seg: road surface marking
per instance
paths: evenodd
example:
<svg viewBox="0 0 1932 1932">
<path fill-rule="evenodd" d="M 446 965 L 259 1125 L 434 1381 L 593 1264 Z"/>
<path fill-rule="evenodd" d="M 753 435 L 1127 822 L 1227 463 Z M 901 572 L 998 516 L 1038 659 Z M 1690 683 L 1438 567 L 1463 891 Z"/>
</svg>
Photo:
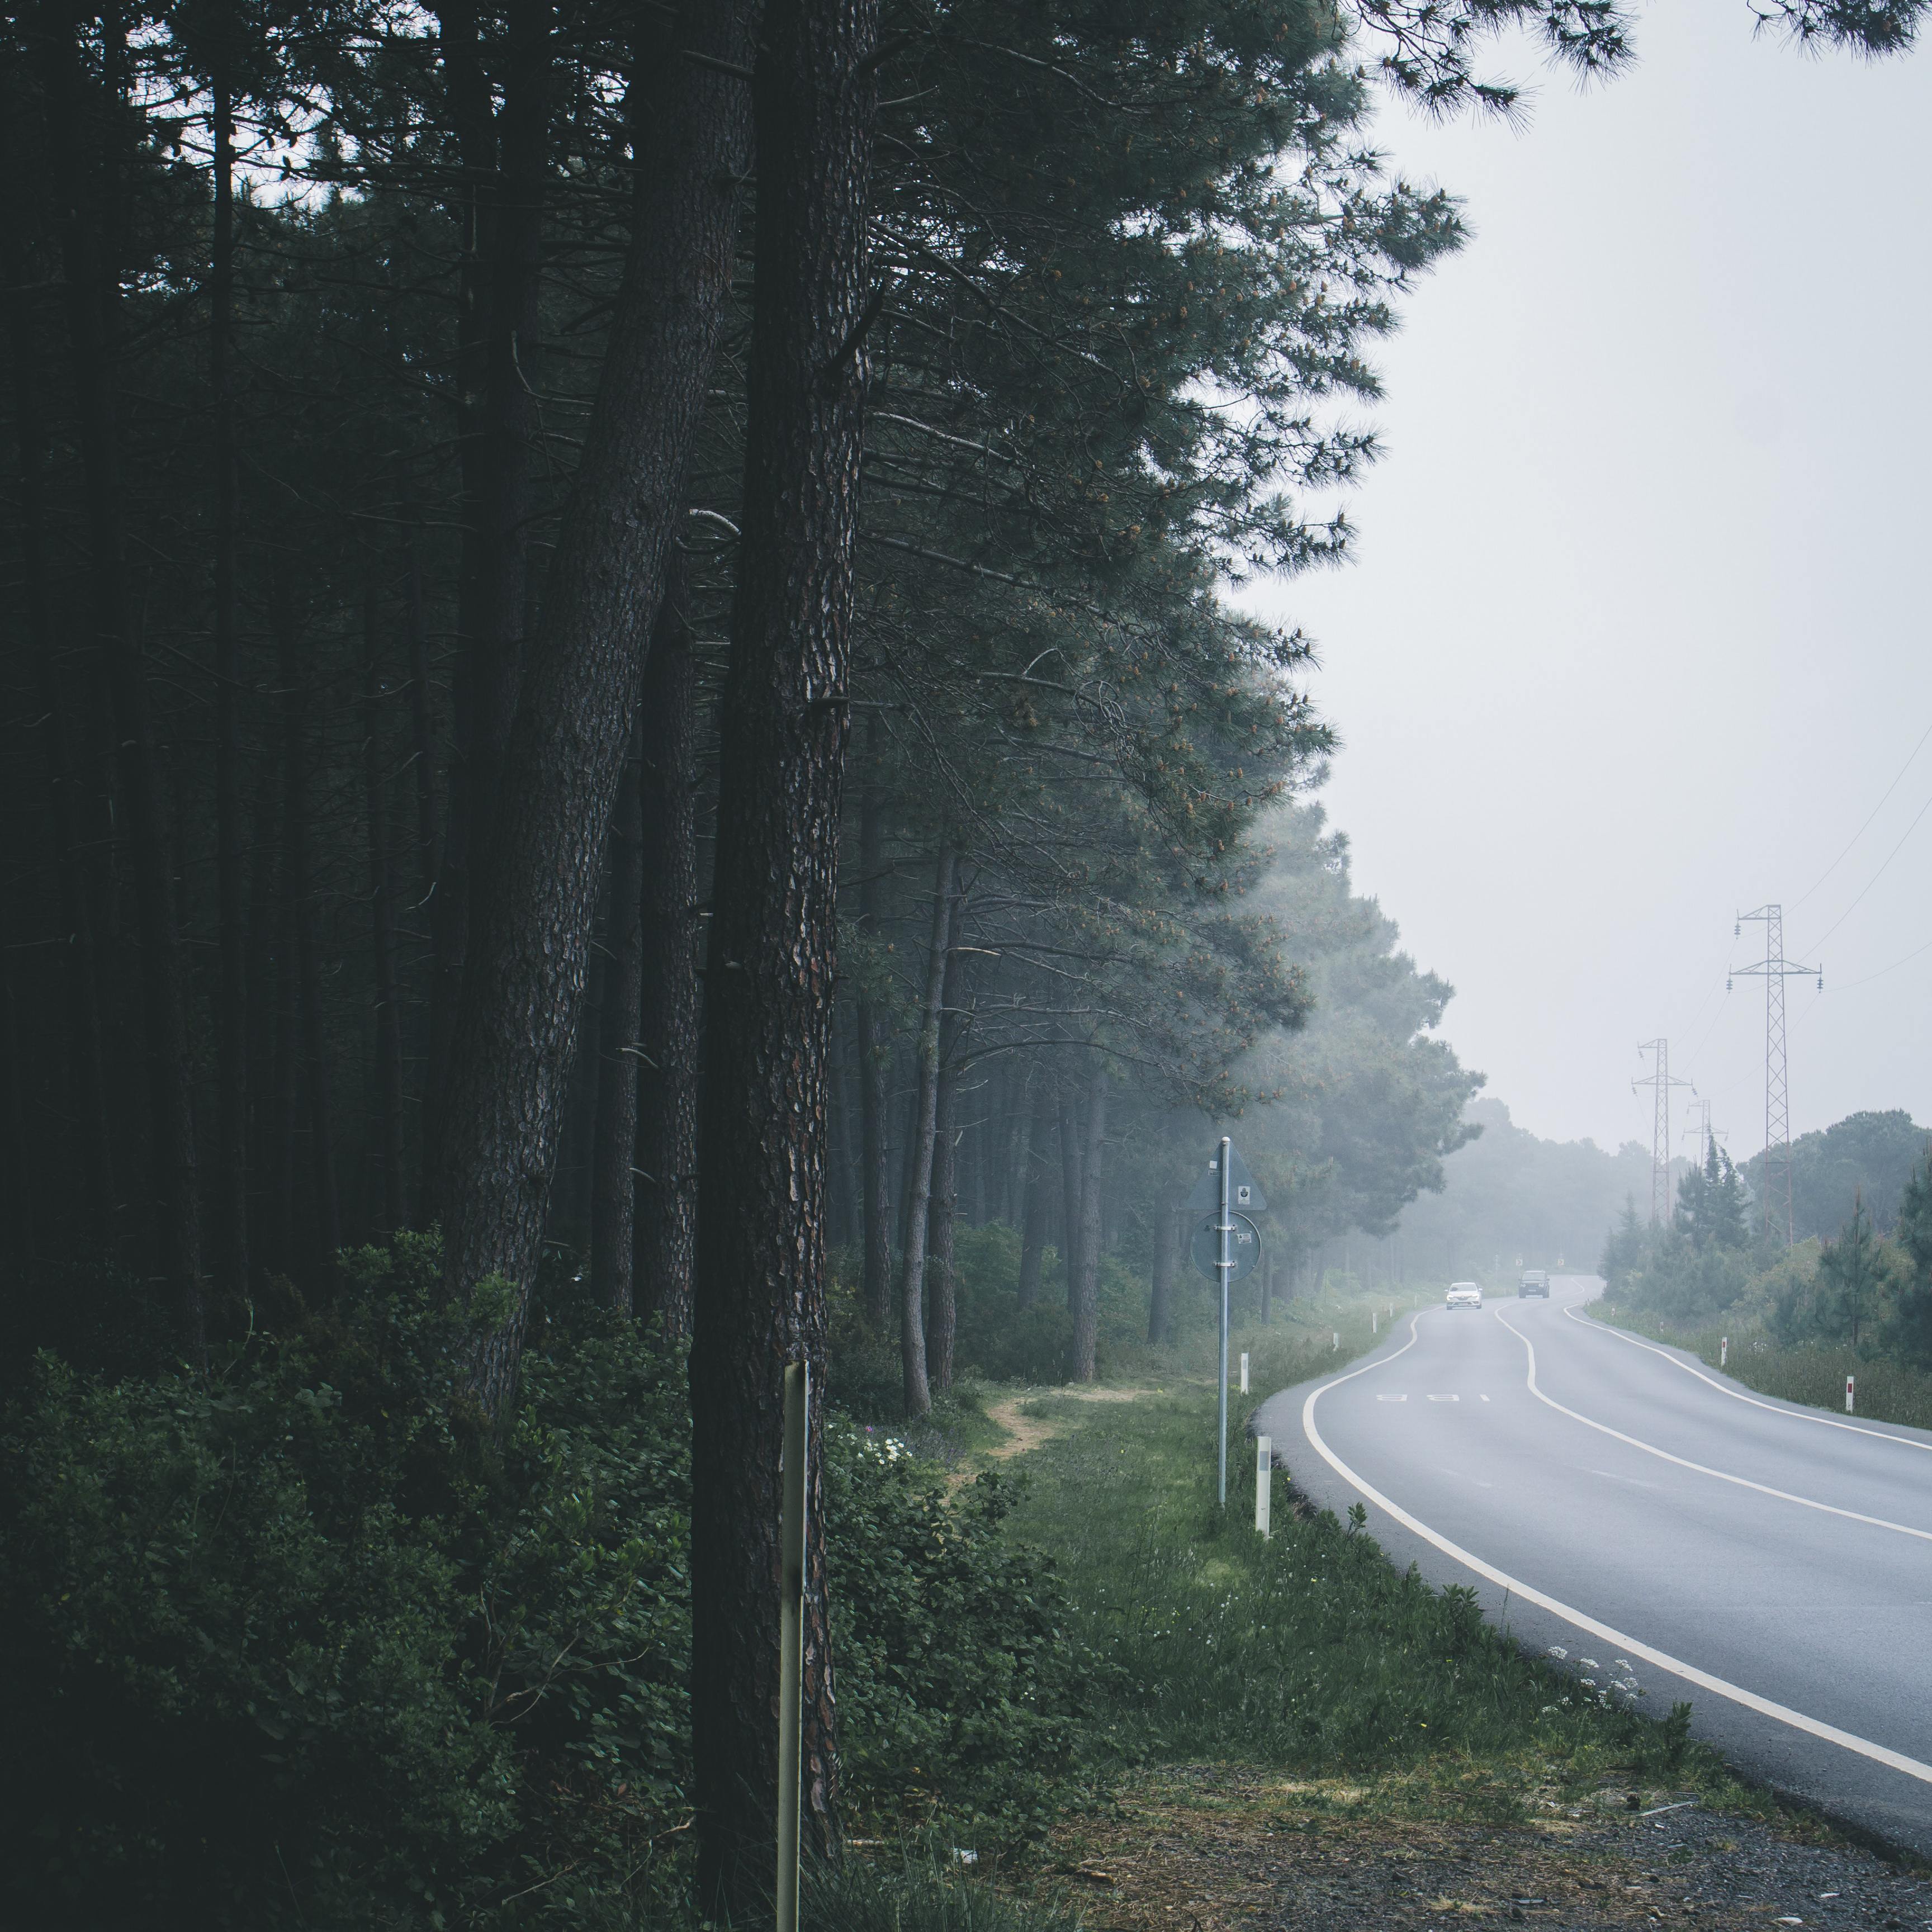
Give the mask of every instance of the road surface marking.
<svg viewBox="0 0 1932 1932">
<path fill-rule="evenodd" d="M 1565 1316 L 1591 1331 L 1610 1336 L 1654 1354 L 1723 1394 L 1791 1420 L 1838 1428 L 1931 1454 L 1932 1442 L 1924 1442 L 1822 1414 L 1806 1412 L 1762 1400 L 1730 1388 L 1664 1348 L 1638 1339 L 1608 1324 L 1589 1321 L 1577 1313 L 1576 1304 L 1565 1305 Z"/>
<path fill-rule="evenodd" d="M 1787 1492 L 1686 1459 L 1594 1420 L 1560 1403 L 1540 1390 L 1537 1382 L 1535 1352 L 1528 1338 L 1497 1312 L 1497 1320 L 1523 1344 L 1528 1355 L 1528 1386 L 1530 1393 L 1556 1412 L 1635 1448 L 1684 1468 L 1798 1505 L 1930 1543 L 1932 1532 L 1916 1528 Z"/>
<path fill-rule="evenodd" d="M 1408 1399 L 1406 1394 L 1379 1394 L 1377 1399 L 1380 1402 L 1406 1402 Z"/>
<path fill-rule="evenodd" d="M 1484 1394 L 1480 1396 L 1480 1400 L 1487 1403 L 1491 1399 L 1488 1394 Z"/>
<path fill-rule="evenodd" d="M 1430 1401 L 1436 1402 L 1459 1401 L 1460 1398 L 1456 1394 L 1432 1394 L 1427 1397 Z"/>
<path fill-rule="evenodd" d="M 1343 1480 L 1408 1529 L 1474 1573 L 1577 1628 L 1694 1684 L 1760 1714 L 1932 1785 L 1932 1766 L 1771 1700 L 1684 1662 L 1561 1602 L 1466 1550 L 1405 1510 L 1358 1474 L 1329 1448 L 1316 1424 L 1315 1409 L 1320 1396 L 1331 1388 L 1395 1358 L 1371 1362 L 1318 1386 L 1306 1398 L 1301 1414 L 1304 1433 L 1315 1450 Z M 1416 1317 L 1412 1317 L 1410 1340 L 1396 1355 L 1414 1345 Z"/>
</svg>

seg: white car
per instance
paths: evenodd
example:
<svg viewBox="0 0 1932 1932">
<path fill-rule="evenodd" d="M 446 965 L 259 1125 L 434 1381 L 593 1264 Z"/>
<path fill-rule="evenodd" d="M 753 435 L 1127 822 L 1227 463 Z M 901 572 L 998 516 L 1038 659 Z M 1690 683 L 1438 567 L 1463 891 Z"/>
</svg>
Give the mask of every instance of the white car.
<svg viewBox="0 0 1932 1932">
<path fill-rule="evenodd" d="M 1445 1307 L 1453 1310 L 1460 1307 L 1481 1308 L 1482 1298 L 1480 1286 L 1473 1282 L 1463 1281 L 1451 1283 L 1447 1290 Z"/>
</svg>

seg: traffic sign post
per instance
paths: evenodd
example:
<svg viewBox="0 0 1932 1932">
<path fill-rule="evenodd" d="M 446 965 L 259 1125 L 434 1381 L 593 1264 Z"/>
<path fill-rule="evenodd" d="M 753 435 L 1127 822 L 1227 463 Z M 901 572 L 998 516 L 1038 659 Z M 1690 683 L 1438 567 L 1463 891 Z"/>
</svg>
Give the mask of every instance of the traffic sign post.
<svg viewBox="0 0 1932 1932">
<path fill-rule="evenodd" d="M 1225 1511 L 1227 1483 L 1227 1416 L 1229 1363 L 1231 1281 L 1248 1273 L 1259 1259 L 1261 1245 L 1258 1230 L 1245 1210 L 1257 1213 L 1266 1210 L 1265 1197 L 1228 1137 L 1224 1136 L 1189 1198 L 1188 1208 L 1197 1213 L 1213 1212 L 1211 1261 L 1202 1252 L 1204 1244 L 1198 1234 L 1192 1256 L 1197 1266 L 1219 1282 L 1219 1366 L 1217 1487 L 1219 1504 Z"/>
</svg>

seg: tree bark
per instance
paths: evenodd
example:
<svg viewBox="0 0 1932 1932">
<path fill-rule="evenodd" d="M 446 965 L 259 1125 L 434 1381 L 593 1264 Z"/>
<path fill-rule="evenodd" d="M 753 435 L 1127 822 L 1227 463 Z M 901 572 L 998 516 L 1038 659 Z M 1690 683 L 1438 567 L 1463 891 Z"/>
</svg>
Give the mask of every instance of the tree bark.
<svg viewBox="0 0 1932 1932">
<path fill-rule="evenodd" d="M 698 770 L 696 662 L 686 608 L 687 577 L 682 549 L 673 550 L 647 665 L 640 712 L 640 952 L 638 1114 L 634 1155 L 634 1305 L 640 1316 L 656 1316 L 668 1338 L 682 1339 L 691 1333 L 698 1195 L 698 1108 L 700 997 L 697 823 Z"/>
<path fill-rule="evenodd" d="M 926 1364 L 930 1386 L 940 1393 L 950 1390 L 954 1378 L 954 1346 L 957 1327 L 956 1244 L 959 1170 L 957 1107 L 965 1017 L 957 1010 L 958 956 L 950 942 L 960 927 L 964 897 L 956 895 L 949 930 L 949 943 L 941 998 L 940 1042 L 934 1114 L 934 1136 L 928 1220 L 926 1321 Z"/>
<path fill-rule="evenodd" d="M 723 726 L 718 854 L 707 971 L 698 1282 L 693 1352 L 692 1702 L 700 1909 L 749 1923 L 769 1891 L 778 1767 L 778 1474 L 783 1366 L 802 1358 L 823 1376 L 826 1315 L 823 1224 L 826 1059 L 835 993 L 838 863 L 863 408 L 866 206 L 876 117 L 877 0 L 772 0 L 754 80 L 759 171 L 743 525 Z M 822 1403 L 809 1438 L 802 1693 L 801 1836 L 809 1852 L 830 1856 L 838 1842 L 833 1698 L 824 1554 Z"/>
<path fill-rule="evenodd" d="M 306 1062 L 311 1140 L 311 1171 L 316 1218 L 315 1232 L 325 1265 L 331 1264 L 342 1244 L 339 1190 L 333 1145 L 330 1079 L 311 875 L 310 827 L 308 822 L 307 698 L 296 677 L 293 616 L 284 590 L 277 587 L 275 618 L 284 710 L 284 814 L 294 958 L 284 964 L 298 986 L 302 1059 Z"/>
<path fill-rule="evenodd" d="M 924 1414 L 932 1406 L 925 1309 L 929 1220 L 940 1082 L 944 984 L 950 948 L 956 860 L 951 846 L 945 845 L 936 860 L 932 920 L 920 1028 L 915 1053 L 916 1083 L 908 1158 L 900 1292 L 901 1336 L 904 1407 L 909 1418 Z"/>
<path fill-rule="evenodd" d="M 890 1059 L 885 1027 L 868 974 L 860 983 L 856 1005 L 862 1124 L 862 1300 L 868 1321 L 882 1333 L 891 1322 L 892 1234 L 888 1126 Z M 883 893 L 883 816 L 876 784 L 868 784 L 861 802 L 860 922 L 869 941 L 876 943 Z M 866 758 L 868 770 L 877 772 L 882 757 L 884 734 L 877 712 L 868 718 Z"/>
<path fill-rule="evenodd" d="M 1084 1113 L 1080 1181 L 1078 1259 L 1072 1305 L 1073 1377 L 1077 1381 L 1091 1382 L 1097 1373 L 1097 1287 L 1101 1248 L 1102 1171 L 1109 1080 L 1103 1065 L 1093 1076 Z"/>
<path fill-rule="evenodd" d="M 1158 1204 L 1153 1209 L 1150 1250 L 1151 1287 L 1148 1342 L 1150 1346 L 1161 1346 L 1170 1339 L 1172 1328 L 1172 1299 L 1175 1261 L 1174 1212 L 1165 1204 Z"/>
<path fill-rule="evenodd" d="M 597 1113 L 593 1135 L 590 1265 L 592 1291 L 601 1301 L 620 1315 L 629 1316 L 634 1306 L 636 1188 L 633 1174 L 638 1112 L 638 1046 L 643 948 L 640 919 L 644 854 L 638 749 L 634 743 L 623 770 L 609 832 L 609 897 L 604 994 L 599 1017 Z"/>
<path fill-rule="evenodd" d="M 382 1234 L 408 1226 L 403 1058 L 385 784 L 376 591 L 372 583 L 365 591 L 364 652 L 364 784 L 372 926 L 376 1084 L 382 1180 Z"/>
<path fill-rule="evenodd" d="M 1076 1312 L 1081 1258 L 1083 1145 L 1081 1118 L 1082 1111 L 1075 1095 L 1063 1079 L 1059 1102 L 1059 1122 L 1061 1162 L 1063 1262 L 1064 1264 L 1066 1304 L 1070 1315 Z"/>
<path fill-rule="evenodd" d="M 1050 1204 L 1046 1150 L 1052 1118 L 1050 1088 L 1043 1068 L 1036 1072 L 1036 1086 L 1023 1175 L 1022 1240 L 1017 1289 L 1018 1307 L 1023 1311 L 1034 1306 L 1039 1299 Z"/>
<path fill-rule="evenodd" d="M 51 490 L 46 437 L 38 382 L 44 366 L 27 290 L 28 258 L 8 206 L 0 211 L 12 273 L 8 278 L 6 302 L 21 480 L 20 536 L 24 620 L 41 709 L 54 846 L 53 861 L 68 956 L 61 976 L 65 1004 L 72 1100 L 77 1124 L 74 1152 L 86 1220 L 98 1238 L 106 1234 L 113 1198 L 114 1162 L 110 1129 L 94 922 L 80 856 L 72 763 L 56 668 L 45 517 Z M 10 88 L 0 99 L 0 110 L 11 124 L 18 109 Z M 17 160 L 14 140 L 7 139 L 4 152 L 9 163 Z"/>
<path fill-rule="evenodd" d="M 277 968 L 284 957 L 281 898 L 278 891 L 279 734 L 266 734 L 259 757 L 252 814 L 252 850 L 249 878 L 246 979 L 249 1026 L 251 1268 L 286 1268 L 278 1139 L 282 1064 L 279 1056 L 282 983 Z"/>
<path fill-rule="evenodd" d="M 217 60 L 212 91 L 214 135 L 214 211 L 210 278 L 210 368 L 215 494 L 213 620 L 215 680 L 218 946 L 220 964 L 217 1035 L 218 1163 L 214 1277 L 218 1290 L 232 1304 L 241 1302 L 248 1288 L 248 1038 L 239 730 L 239 673 L 236 606 L 237 532 L 236 455 L 232 356 L 234 231 L 234 128 L 225 46 Z"/>
<path fill-rule="evenodd" d="M 484 904 L 472 928 L 446 1084 L 437 1198 L 446 1237 L 445 1292 L 460 1302 L 493 1276 L 506 1284 L 505 1312 L 478 1338 L 470 1374 L 485 1412 L 500 1415 L 513 1386 L 574 1048 L 604 832 L 637 706 L 644 650 L 662 596 L 665 550 L 673 536 L 733 269 L 738 189 L 750 167 L 750 103 L 739 74 L 753 58 L 756 12 L 748 0 L 706 6 L 689 0 L 675 19 L 652 28 L 671 38 L 648 50 L 635 160 L 642 205 L 580 469 L 546 584 L 544 612 L 504 764 Z"/>
<path fill-rule="evenodd" d="M 114 73 L 97 89 L 86 75 L 71 35 L 57 31 L 44 44 L 48 149 L 61 191 L 55 196 L 64 273 L 74 392 L 82 460 L 92 631 L 107 670 L 117 746 L 122 811 L 134 873 L 139 929 L 153 1168 L 163 1271 L 172 1288 L 179 1342 L 193 1362 L 206 1362 L 206 1347 L 199 1189 L 184 980 L 172 896 L 165 813 L 150 726 L 144 656 L 130 619 L 122 536 L 116 360 L 120 266 L 106 243 L 118 172 L 120 82 Z M 79 152 L 80 137 L 92 130 L 97 138 L 93 153 Z M 118 47 L 110 34 L 110 70 Z"/>
</svg>

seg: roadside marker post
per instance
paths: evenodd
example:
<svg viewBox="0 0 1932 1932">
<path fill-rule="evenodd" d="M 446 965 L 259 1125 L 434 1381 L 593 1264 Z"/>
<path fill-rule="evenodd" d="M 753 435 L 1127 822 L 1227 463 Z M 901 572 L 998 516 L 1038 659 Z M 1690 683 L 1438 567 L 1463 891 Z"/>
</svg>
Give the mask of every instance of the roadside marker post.
<svg viewBox="0 0 1932 1932">
<path fill-rule="evenodd" d="M 802 1361 L 786 1366 L 783 1383 L 784 1412 L 781 1474 L 780 1676 L 776 1932 L 795 1932 L 798 1924 L 800 1877 L 800 1805 L 802 1745 L 802 1652 L 809 1403 L 809 1365 Z"/>
<path fill-rule="evenodd" d="M 1378 1334 L 1378 1312 L 1372 1310 L 1372 1337 Z"/>
<path fill-rule="evenodd" d="M 1847 1414 L 1855 1413 L 1854 1393 L 1854 1376 L 1847 1375 L 1845 1384 L 1845 1410 Z"/>
<path fill-rule="evenodd" d="M 1266 1436 L 1257 1438 L 1255 1514 L 1255 1528 L 1266 1540 L 1270 1538 L 1272 1449 L 1270 1438 Z"/>
<path fill-rule="evenodd" d="M 1260 1260 L 1260 1230 L 1250 1215 L 1266 1210 L 1267 1198 L 1226 1136 L 1222 1136 L 1186 1204 L 1190 1212 L 1211 1214 L 1213 1220 L 1198 1228 L 1192 1252 L 1196 1267 L 1218 1282 L 1218 1350 L 1220 1382 L 1217 1403 L 1217 1493 L 1220 1508 L 1226 1505 L 1228 1402 L 1230 1372 L 1230 1288 L 1237 1275 L 1245 1276 Z M 1248 1357 L 1241 1356 L 1241 1390 L 1248 1389 Z M 1211 1246 L 1202 1238 L 1212 1234 Z"/>
<path fill-rule="evenodd" d="M 1339 1352 L 1339 1331 L 1331 1331 L 1332 1340 L 1331 1345 L 1331 1352 Z"/>
<path fill-rule="evenodd" d="M 1721 1371 L 1726 1366 L 1727 1361 L 1728 1336 L 1720 1337 L 1720 1366 Z"/>
</svg>

